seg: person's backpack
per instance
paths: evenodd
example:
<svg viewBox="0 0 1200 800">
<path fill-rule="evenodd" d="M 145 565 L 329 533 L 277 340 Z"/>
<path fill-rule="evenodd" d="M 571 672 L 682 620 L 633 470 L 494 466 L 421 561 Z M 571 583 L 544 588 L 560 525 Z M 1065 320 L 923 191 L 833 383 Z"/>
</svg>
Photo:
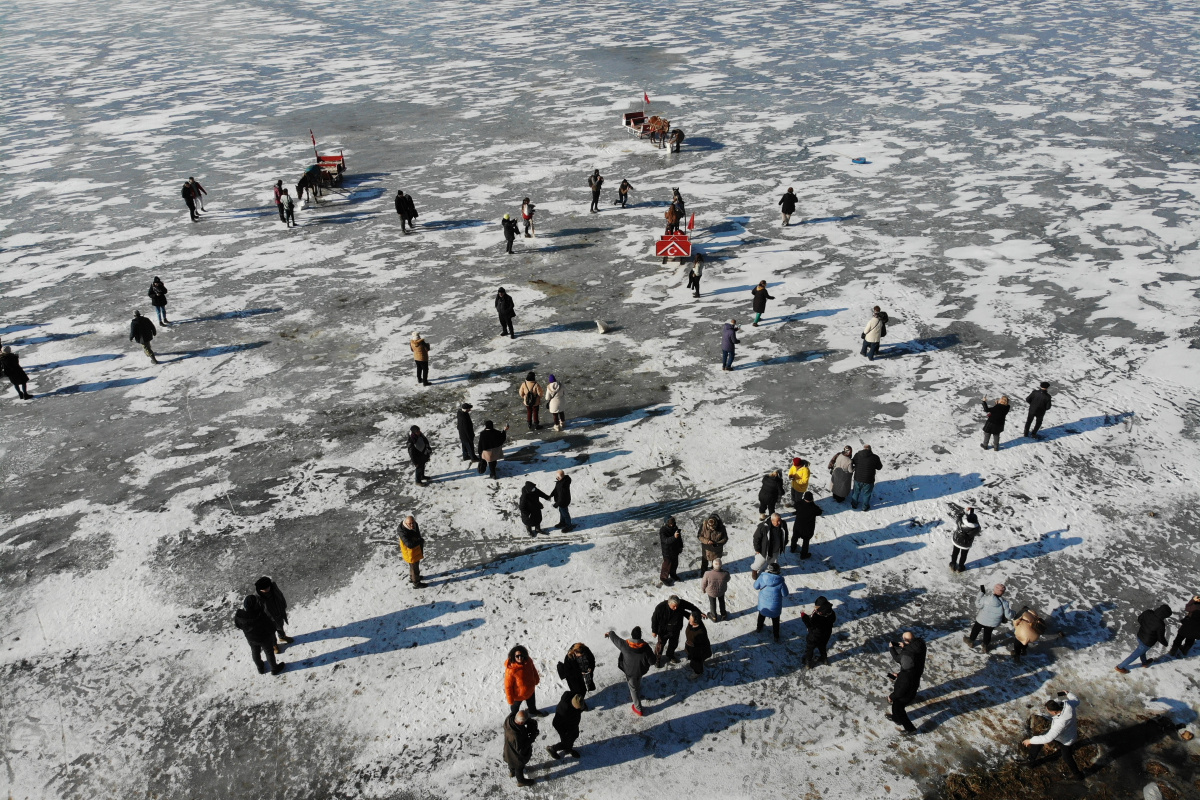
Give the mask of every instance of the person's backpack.
<svg viewBox="0 0 1200 800">
<path fill-rule="evenodd" d="M 534 388 L 528 388 L 523 399 L 525 406 L 530 407 L 538 405 L 538 399 L 536 389 L 536 383 Z"/>
<path fill-rule="evenodd" d="M 192 195 L 192 191 L 190 185 L 185 183 L 182 187 L 181 192 L 181 197 L 185 199 L 191 199 Z"/>
<path fill-rule="evenodd" d="M 887 327 L 888 317 L 887 313 L 881 311 L 879 314 L 879 318 L 881 322 L 881 326 L 880 335 L 881 338 L 887 336 Z"/>
</svg>

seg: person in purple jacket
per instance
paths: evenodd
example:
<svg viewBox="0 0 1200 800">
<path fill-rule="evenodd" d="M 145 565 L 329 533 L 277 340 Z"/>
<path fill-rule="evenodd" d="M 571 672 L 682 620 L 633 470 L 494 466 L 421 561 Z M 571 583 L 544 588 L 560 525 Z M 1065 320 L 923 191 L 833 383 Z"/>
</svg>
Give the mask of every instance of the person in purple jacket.
<svg viewBox="0 0 1200 800">
<path fill-rule="evenodd" d="M 725 371 L 731 371 L 735 352 L 735 346 L 739 343 L 736 334 L 739 329 L 735 319 L 731 319 L 724 325 L 722 343 L 722 369 Z"/>
</svg>

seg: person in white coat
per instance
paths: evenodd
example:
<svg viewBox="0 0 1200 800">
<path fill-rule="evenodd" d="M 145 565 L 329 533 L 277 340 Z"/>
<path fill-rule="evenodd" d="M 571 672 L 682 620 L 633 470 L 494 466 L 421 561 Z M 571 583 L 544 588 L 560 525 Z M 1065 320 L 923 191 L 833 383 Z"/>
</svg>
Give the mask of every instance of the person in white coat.
<svg viewBox="0 0 1200 800">
<path fill-rule="evenodd" d="M 1030 736 L 1021 743 L 1028 751 L 1027 759 L 1031 762 L 1035 762 L 1046 744 L 1056 741 L 1060 744 L 1063 759 L 1075 780 L 1084 777 L 1075 760 L 1074 754 L 1077 746 L 1078 731 L 1077 726 L 1077 708 L 1080 700 L 1072 693 L 1059 691 L 1055 700 L 1046 701 L 1045 708 L 1051 720 L 1050 730 L 1040 736 Z"/>
<path fill-rule="evenodd" d="M 564 390 L 562 384 L 556 381 L 555 375 L 551 374 L 548 378 L 548 384 L 545 391 L 545 396 L 547 400 L 547 407 L 552 416 L 553 425 L 556 430 L 561 431 L 565 426 L 565 413 L 563 409 L 563 398 Z"/>
<path fill-rule="evenodd" d="M 867 356 L 869 360 L 873 361 L 878 352 L 880 341 L 886 330 L 887 315 L 882 312 L 879 306 L 874 306 L 872 316 L 864 328 L 862 335 L 862 344 L 859 355 Z"/>
<path fill-rule="evenodd" d="M 991 593 L 988 593 L 985 586 L 981 585 L 979 595 L 976 601 L 978 612 L 970 633 L 963 641 L 970 647 L 974 648 L 976 639 L 982 630 L 983 638 L 983 649 L 986 654 L 991 648 L 991 638 L 993 629 L 1004 623 L 1012 621 L 1012 612 L 1010 603 L 1004 596 L 1006 588 L 1003 584 L 996 584 Z"/>
</svg>

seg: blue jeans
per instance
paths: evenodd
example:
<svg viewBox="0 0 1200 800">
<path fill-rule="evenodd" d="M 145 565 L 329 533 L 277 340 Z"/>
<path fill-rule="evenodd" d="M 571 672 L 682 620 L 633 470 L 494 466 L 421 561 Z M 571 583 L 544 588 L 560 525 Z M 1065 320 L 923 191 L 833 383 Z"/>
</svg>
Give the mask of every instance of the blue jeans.
<svg viewBox="0 0 1200 800">
<path fill-rule="evenodd" d="M 166 324 L 166 315 L 165 306 L 154 306 L 158 318 L 159 324 Z"/>
<path fill-rule="evenodd" d="M 864 511 L 869 510 L 874 484 L 855 481 L 851 492 L 850 499 L 852 508 L 858 508 L 861 503 Z"/>
<path fill-rule="evenodd" d="M 1134 661 L 1140 659 L 1143 667 L 1149 666 L 1145 655 L 1152 645 L 1147 645 L 1139 641 L 1137 647 L 1129 657 L 1119 665 L 1120 668 L 1127 669 L 1131 666 Z"/>
<path fill-rule="evenodd" d="M 731 369 L 734 357 L 734 350 L 722 350 L 722 366 L 726 369 Z"/>
<path fill-rule="evenodd" d="M 873 361 L 879 349 L 879 342 L 868 342 L 865 338 L 862 342 L 862 346 L 860 351 L 860 355 L 864 355 L 868 357 L 869 360 Z"/>
<path fill-rule="evenodd" d="M 571 519 L 568 507 L 560 505 L 558 508 L 559 516 L 558 526 L 560 530 L 564 529 L 571 526 Z"/>
</svg>

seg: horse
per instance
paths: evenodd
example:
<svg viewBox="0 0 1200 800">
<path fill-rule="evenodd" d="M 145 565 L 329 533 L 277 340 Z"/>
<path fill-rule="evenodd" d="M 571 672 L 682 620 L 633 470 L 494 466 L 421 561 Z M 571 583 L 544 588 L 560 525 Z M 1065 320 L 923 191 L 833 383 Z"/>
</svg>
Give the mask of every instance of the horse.
<svg viewBox="0 0 1200 800">
<path fill-rule="evenodd" d="M 314 199 L 319 199 L 322 194 L 322 187 L 329 185 L 329 181 L 319 166 L 314 165 L 306 170 L 299 181 L 296 186 L 297 199 L 305 197 L 304 191 L 310 190 Z"/>
<path fill-rule="evenodd" d="M 670 121 L 656 115 L 650 117 L 644 124 L 644 129 L 649 131 L 651 142 L 661 147 L 665 146 L 667 133 L 670 129 Z"/>
<path fill-rule="evenodd" d="M 667 224 L 665 233 L 668 235 L 676 233 L 683 216 L 678 210 L 676 206 L 673 204 L 668 208 L 664 214 Z"/>
</svg>

